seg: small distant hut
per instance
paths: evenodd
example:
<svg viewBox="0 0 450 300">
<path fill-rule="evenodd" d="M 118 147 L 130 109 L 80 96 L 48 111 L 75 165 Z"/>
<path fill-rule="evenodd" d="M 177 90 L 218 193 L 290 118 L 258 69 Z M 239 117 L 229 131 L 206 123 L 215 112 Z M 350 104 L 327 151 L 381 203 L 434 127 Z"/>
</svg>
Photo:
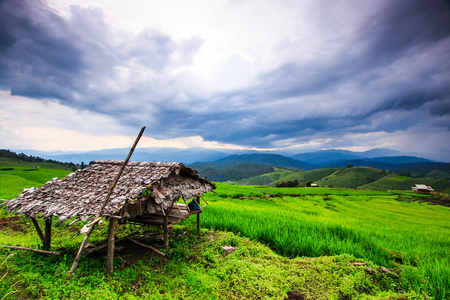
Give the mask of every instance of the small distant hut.
<svg viewBox="0 0 450 300">
<path fill-rule="evenodd" d="M 430 186 L 429 186 L 422 184 L 414 184 L 416 185 L 412 187 L 412 191 L 416 192 L 417 193 L 429 193 L 434 191 L 434 189 Z"/>
<path fill-rule="evenodd" d="M 217 187 L 210 181 L 197 175 L 196 171 L 178 162 L 128 162 L 100 216 L 113 221 L 119 220 L 119 223 L 133 222 L 159 226 L 164 230 L 164 247 L 168 248 L 168 232 L 171 226 L 197 213 L 197 226 L 200 230 L 199 210 L 190 210 L 186 201 L 195 201 L 200 205 L 200 199 L 204 193 L 213 191 Z M 72 218 L 84 221 L 89 221 L 96 217 L 117 174 L 123 165 L 123 161 L 105 160 L 93 162 L 89 167 L 70 174 L 63 179 L 55 179 L 38 188 L 25 189 L 19 196 L 7 202 L 6 207 L 9 212 L 24 214 L 31 219 L 46 249 L 50 249 L 52 217 L 58 217 L 60 223 Z M 45 236 L 41 231 L 36 220 L 37 215 L 45 219 Z M 184 204 L 178 203 L 180 199 L 184 199 Z"/>
</svg>

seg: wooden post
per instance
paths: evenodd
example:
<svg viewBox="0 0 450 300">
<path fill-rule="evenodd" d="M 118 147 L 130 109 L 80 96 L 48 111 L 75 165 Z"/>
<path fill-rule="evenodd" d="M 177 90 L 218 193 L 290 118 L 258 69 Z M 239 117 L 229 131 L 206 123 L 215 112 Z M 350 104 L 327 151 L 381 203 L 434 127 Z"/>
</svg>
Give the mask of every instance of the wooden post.
<svg viewBox="0 0 450 300">
<path fill-rule="evenodd" d="M 168 249 L 169 243 L 169 238 L 168 240 L 169 235 L 169 231 L 168 224 L 169 216 L 173 207 L 173 204 L 167 211 L 165 214 L 164 219 L 163 229 L 164 231 L 164 249 Z M 164 213 L 164 210 L 163 211 Z"/>
<path fill-rule="evenodd" d="M 113 268 L 114 250 L 115 244 L 114 246 L 115 240 L 115 231 L 116 223 L 117 219 L 113 218 L 111 218 L 109 222 L 108 238 L 107 243 L 108 241 L 107 255 L 106 270 L 107 274 L 112 275 L 113 273 Z"/>
<path fill-rule="evenodd" d="M 40 229 L 39 225 L 37 221 L 33 216 L 31 219 L 31 220 L 34 226 L 35 227 L 39 237 L 40 237 L 41 241 L 43 244 L 44 246 L 45 242 L 45 239 L 41 229 Z"/>
<path fill-rule="evenodd" d="M 44 250 L 49 250 L 51 247 L 51 230 L 52 220 L 52 216 L 51 216 L 45 219 L 45 233 L 43 246 Z"/>
</svg>

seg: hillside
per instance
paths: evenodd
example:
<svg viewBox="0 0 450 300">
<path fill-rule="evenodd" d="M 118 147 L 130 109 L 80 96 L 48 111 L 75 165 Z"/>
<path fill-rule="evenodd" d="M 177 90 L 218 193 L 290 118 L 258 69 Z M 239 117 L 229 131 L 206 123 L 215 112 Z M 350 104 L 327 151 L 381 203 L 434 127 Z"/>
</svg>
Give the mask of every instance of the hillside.
<svg viewBox="0 0 450 300">
<path fill-rule="evenodd" d="M 295 160 L 291 158 L 276 154 L 246 154 L 242 155 L 231 155 L 215 161 L 203 163 L 196 163 L 189 165 L 196 168 L 197 167 L 206 165 L 211 166 L 211 165 L 218 169 L 228 168 L 238 164 L 245 163 L 252 163 L 263 164 L 280 167 L 289 168 L 294 168 L 303 169 L 307 170 L 316 168 L 313 165 Z"/>
<path fill-rule="evenodd" d="M 57 161 L 50 159 L 44 159 L 40 157 L 31 155 L 29 156 L 23 153 L 18 154 L 9 150 L 0 149 L 0 166 L 14 167 L 37 168 L 56 169 L 69 170 L 73 170 L 77 168 L 76 164 L 69 162 L 63 162 Z"/>
<path fill-rule="evenodd" d="M 298 181 L 300 186 L 306 186 L 307 182 L 310 181 L 314 183 L 329 175 L 330 175 L 336 172 L 337 170 L 333 168 L 329 168 L 325 169 L 320 169 L 302 172 L 294 172 L 283 177 L 278 179 L 277 181 L 269 185 L 274 186 L 278 183 L 281 182 L 292 181 L 296 180 Z"/>
<path fill-rule="evenodd" d="M 431 186 L 438 192 L 445 192 L 445 188 L 450 188 L 450 181 L 441 179 L 414 178 L 403 176 L 387 176 L 375 181 L 370 183 L 364 184 L 359 186 L 360 189 L 381 190 L 410 190 L 413 185 L 418 184 L 423 184 Z"/>
<path fill-rule="evenodd" d="M 333 187 L 348 188 L 357 188 L 362 185 L 376 181 L 383 177 L 388 176 L 388 172 L 377 169 L 366 167 L 354 167 L 350 168 L 346 168 L 338 170 L 332 174 L 321 179 L 321 180 L 314 182 L 321 186 Z"/>
<path fill-rule="evenodd" d="M 278 168 L 274 168 L 275 172 L 268 173 L 243 179 L 238 181 L 238 184 L 247 185 L 274 185 L 273 183 L 278 181 L 280 178 L 284 178 L 295 172 L 291 170 Z"/>
<path fill-rule="evenodd" d="M 235 181 L 263 174 L 274 172 L 275 168 L 272 166 L 262 164 L 252 163 L 242 163 L 219 169 L 212 164 L 203 164 L 193 165 L 189 166 L 200 172 L 199 173 L 202 177 L 206 177 L 210 180 L 221 182 L 230 181 Z"/>
<path fill-rule="evenodd" d="M 42 185 L 51 180 L 55 177 L 62 178 L 71 173 L 71 170 L 52 169 L 41 168 L 7 167 L 0 167 L 0 199 L 12 199 L 22 192 L 23 188 L 37 187 Z"/>
</svg>

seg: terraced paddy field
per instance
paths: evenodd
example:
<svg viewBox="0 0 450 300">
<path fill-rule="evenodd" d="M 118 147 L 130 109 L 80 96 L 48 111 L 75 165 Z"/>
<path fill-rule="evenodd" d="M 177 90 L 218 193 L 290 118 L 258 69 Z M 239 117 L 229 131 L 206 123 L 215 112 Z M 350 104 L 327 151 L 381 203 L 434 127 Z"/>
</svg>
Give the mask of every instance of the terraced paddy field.
<svg viewBox="0 0 450 300">
<path fill-rule="evenodd" d="M 72 281 L 66 282 L 65 277 L 82 238 L 78 231 L 83 225 L 80 221 L 70 227 L 53 222 L 53 247 L 62 253 L 58 258 L 0 248 L 0 299 L 32 298 L 59 299 L 75 299 L 81 295 L 85 298 L 126 299 L 283 299 L 296 294 L 299 299 L 404 299 L 421 298 L 448 299 L 450 295 L 450 208 L 430 202 L 437 200 L 435 195 L 421 195 L 403 191 L 376 191 L 329 188 L 279 188 L 263 186 L 218 185 L 217 192 L 203 196 L 209 204 L 201 214 L 202 234 L 199 238 L 195 233 L 195 219 L 190 219 L 175 228 L 170 250 L 166 251 L 168 259 L 162 259 L 136 249 L 130 254 L 118 254 L 120 258 L 115 261 L 116 274 L 110 278 L 104 276 L 104 257 L 84 257 L 80 263 L 79 272 Z M 22 188 L 41 185 L 53 177 L 65 175 L 56 170 L 27 171 L 18 168 L 1 172 L 0 198 L 7 199 L 17 196 Z M 39 246 L 39 240 L 30 221 L 7 213 L 1 208 L 0 244 L 12 244 L 35 248 Z M 101 225 L 90 240 L 95 244 L 106 237 L 107 226 Z M 145 232 L 147 228 L 127 225 L 118 231 L 118 237 L 134 231 Z M 237 250 L 230 254 L 223 251 L 223 246 L 233 246 Z M 441 198 L 441 203 L 448 204 L 448 199 Z"/>
<path fill-rule="evenodd" d="M 390 192 L 344 189 L 320 188 L 275 188 L 260 186 L 234 186 L 218 184 L 217 194 L 210 194 L 205 198 L 210 205 L 204 210 L 202 226 L 234 232 L 269 245 L 276 252 L 286 257 L 309 256 L 316 257 L 325 255 L 348 254 L 369 260 L 381 266 L 402 270 L 402 284 L 405 288 L 420 291 L 426 291 L 438 299 L 450 298 L 450 208 L 426 202 L 436 196 L 430 195 L 419 195 L 411 192 L 395 191 Z"/>
</svg>

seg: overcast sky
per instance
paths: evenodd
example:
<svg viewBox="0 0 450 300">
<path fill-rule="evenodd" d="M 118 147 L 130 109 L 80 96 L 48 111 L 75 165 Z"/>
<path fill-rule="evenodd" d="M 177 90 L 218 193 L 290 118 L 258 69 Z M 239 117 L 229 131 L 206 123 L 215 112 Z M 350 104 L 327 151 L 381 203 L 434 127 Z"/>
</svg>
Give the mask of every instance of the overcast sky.
<svg viewBox="0 0 450 300">
<path fill-rule="evenodd" d="M 450 162 L 450 5 L 445 0 L 304 0 L 300 1 L 242 0 L 169 0 L 159 1 L 129 0 L 125 1 L 103 0 L 0 0 L 0 149 L 89 150 L 130 146 L 142 126 L 148 126 L 140 147 L 207 147 L 253 149 L 282 149 L 300 152 L 310 149 L 344 149 L 360 151 L 376 148 L 386 148 L 415 153 L 437 160 Z"/>
</svg>

